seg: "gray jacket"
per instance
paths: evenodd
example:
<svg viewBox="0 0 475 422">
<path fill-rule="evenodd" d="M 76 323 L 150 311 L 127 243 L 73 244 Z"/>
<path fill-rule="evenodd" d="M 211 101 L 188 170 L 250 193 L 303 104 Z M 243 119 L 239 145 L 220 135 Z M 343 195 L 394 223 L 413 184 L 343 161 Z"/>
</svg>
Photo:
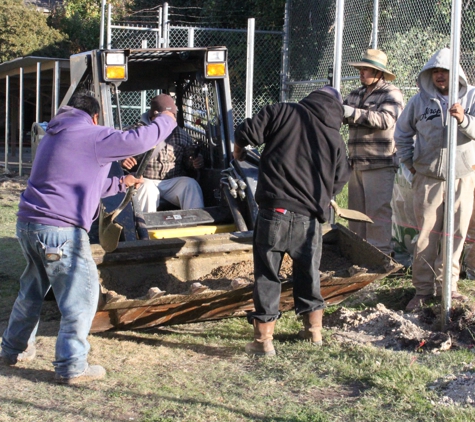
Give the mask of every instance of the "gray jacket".
<svg viewBox="0 0 475 422">
<path fill-rule="evenodd" d="M 419 92 L 411 98 L 396 124 L 395 137 L 398 159 L 409 168 L 414 167 L 418 173 L 441 180 L 447 180 L 447 125 L 450 114 L 444 111 L 437 96 L 437 90 L 432 81 L 432 69 L 437 68 L 450 69 L 450 50 L 445 48 L 435 53 L 428 61 L 419 74 L 418 79 Z M 475 88 L 468 85 L 464 72 L 459 65 L 459 103 L 463 106 L 465 113 L 463 122 L 458 126 L 457 137 L 456 162 L 455 177 L 460 178 L 473 171 L 472 166 L 475 162 L 475 158 L 472 145 L 475 134 Z"/>
</svg>

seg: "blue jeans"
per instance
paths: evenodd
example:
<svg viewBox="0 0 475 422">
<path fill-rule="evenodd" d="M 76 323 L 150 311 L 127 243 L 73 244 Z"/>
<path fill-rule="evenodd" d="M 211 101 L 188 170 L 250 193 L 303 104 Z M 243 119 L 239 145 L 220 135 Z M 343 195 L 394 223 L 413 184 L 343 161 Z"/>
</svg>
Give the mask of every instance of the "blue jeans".
<svg viewBox="0 0 475 422">
<path fill-rule="evenodd" d="M 255 281 L 253 295 L 255 311 L 247 315 L 250 323 L 255 318 L 263 322 L 268 322 L 278 319 L 280 315 L 279 307 L 281 288 L 279 273 L 284 255 L 287 252 L 293 261 L 292 273 L 293 283 L 293 294 L 296 314 L 301 314 L 325 308 L 324 300 L 320 292 L 320 277 L 319 270 L 322 251 L 322 228 L 317 219 L 292 212 L 284 214 L 268 209 L 260 209 L 254 230 L 253 249 Z"/>
<path fill-rule="evenodd" d="M 90 346 L 87 337 L 97 308 L 99 293 L 99 284 L 97 268 L 92 258 L 88 236 L 85 230 L 75 227 L 60 227 L 17 221 L 17 234 L 27 265 L 20 279 L 20 290 L 11 313 L 8 326 L 2 337 L 2 349 L 7 355 L 15 356 L 24 351 L 34 340 L 40 316 L 43 300 L 50 287 L 52 288 L 61 314 L 60 328 L 57 339 L 55 360 L 53 364 L 58 375 L 68 378 L 78 376 L 88 368 L 87 357 Z"/>
</svg>

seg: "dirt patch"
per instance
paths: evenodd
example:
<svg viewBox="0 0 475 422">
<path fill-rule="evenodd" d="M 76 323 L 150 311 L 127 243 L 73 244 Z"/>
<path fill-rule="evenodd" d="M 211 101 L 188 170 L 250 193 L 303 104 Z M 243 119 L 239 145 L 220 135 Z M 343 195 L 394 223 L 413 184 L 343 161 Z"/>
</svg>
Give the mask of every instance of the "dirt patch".
<svg viewBox="0 0 475 422">
<path fill-rule="evenodd" d="M 439 394 L 440 398 L 437 403 L 444 406 L 461 406 L 470 407 L 475 406 L 475 369 L 472 363 L 465 366 L 459 374 L 451 374 L 439 379 L 433 384 L 429 388 L 436 391 Z"/>
<path fill-rule="evenodd" d="M 28 176 L 13 176 L 4 174 L 0 174 L 0 202 L 4 205 L 8 205 L 12 203 L 17 204 L 19 200 L 20 195 L 26 188 Z"/>
<path fill-rule="evenodd" d="M 466 304 L 454 304 L 450 314 L 450 320 L 446 332 L 441 332 L 440 305 L 436 304 L 430 307 L 424 308 L 417 312 L 408 313 L 388 309 L 381 303 L 374 307 L 361 311 L 352 311 L 343 307 L 330 315 L 326 316 L 324 320 L 325 325 L 337 329 L 333 337 L 340 341 L 362 344 L 370 344 L 375 346 L 398 351 L 402 350 L 411 351 L 436 353 L 453 348 L 472 348 L 475 344 L 474 338 L 470 335 L 475 331 L 474 307 Z"/>
</svg>

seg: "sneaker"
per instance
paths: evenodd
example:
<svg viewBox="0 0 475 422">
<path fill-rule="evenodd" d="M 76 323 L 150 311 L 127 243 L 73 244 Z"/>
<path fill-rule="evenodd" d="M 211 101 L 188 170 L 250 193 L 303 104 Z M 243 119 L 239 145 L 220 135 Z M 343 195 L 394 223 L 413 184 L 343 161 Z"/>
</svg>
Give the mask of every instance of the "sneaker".
<svg viewBox="0 0 475 422">
<path fill-rule="evenodd" d="M 0 363 L 3 365 L 9 366 L 13 366 L 16 365 L 17 361 L 17 356 L 13 355 L 8 355 L 2 350 L 0 353 Z"/>
<path fill-rule="evenodd" d="M 87 382 L 95 380 L 104 378 L 106 374 L 106 370 L 102 366 L 98 365 L 93 365 L 87 367 L 85 371 L 81 374 L 77 376 L 69 378 L 63 377 L 57 374 L 55 376 L 55 381 L 62 384 L 73 385 Z"/>
<path fill-rule="evenodd" d="M 20 362 L 28 362 L 33 360 L 36 356 L 36 347 L 33 345 L 28 347 L 25 351 L 17 355 L 9 355 L 2 350 L 0 353 L 0 357 L 1 361 L 4 365 L 13 366 Z"/>
<path fill-rule="evenodd" d="M 17 361 L 20 362 L 29 362 L 33 360 L 36 356 L 36 348 L 33 344 L 32 346 L 28 346 L 26 350 L 23 352 L 17 355 Z"/>
<path fill-rule="evenodd" d="M 416 294 L 409 302 L 406 307 L 406 311 L 412 311 L 416 309 L 420 308 L 431 300 L 434 299 L 434 295 L 420 295 Z"/>
</svg>

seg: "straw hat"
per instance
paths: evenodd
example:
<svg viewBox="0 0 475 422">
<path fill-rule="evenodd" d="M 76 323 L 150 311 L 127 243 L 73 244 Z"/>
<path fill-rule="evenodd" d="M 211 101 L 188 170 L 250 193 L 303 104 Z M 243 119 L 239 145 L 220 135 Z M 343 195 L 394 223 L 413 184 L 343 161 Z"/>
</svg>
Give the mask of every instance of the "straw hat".
<svg viewBox="0 0 475 422">
<path fill-rule="evenodd" d="M 387 57 L 385 53 L 379 50 L 371 49 L 367 49 L 364 53 L 360 62 L 349 62 L 348 64 L 357 68 L 364 67 L 368 67 L 376 69 L 383 72 L 386 81 L 391 81 L 397 77 L 386 68 L 387 64 Z"/>
</svg>

